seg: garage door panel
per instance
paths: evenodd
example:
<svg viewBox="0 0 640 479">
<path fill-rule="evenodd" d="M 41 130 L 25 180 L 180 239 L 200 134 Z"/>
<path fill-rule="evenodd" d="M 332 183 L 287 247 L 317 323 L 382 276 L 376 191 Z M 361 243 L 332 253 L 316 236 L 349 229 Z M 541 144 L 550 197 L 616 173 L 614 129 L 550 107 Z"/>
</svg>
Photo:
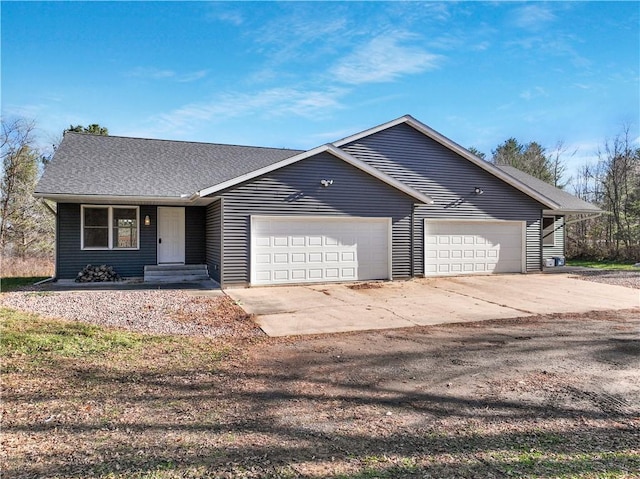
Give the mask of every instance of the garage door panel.
<svg viewBox="0 0 640 479">
<path fill-rule="evenodd" d="M 329 281 L 345 281 L 390 278 L 390 244 L 389 237 L 391 222 L 386 218 L 356 218 L 352 219 L 318 218 L 252 217 L 252 284 L 278 284 Z"/>
<path fill-rule="evenodd" d="M 459 221 L 425 220 L 425 239 L 424 243 L 425 275 L 438 275 L 488 273 L 521 272 L 523 267 L 523 227 L 522 222 L 510 221 Z"/>
</svg>

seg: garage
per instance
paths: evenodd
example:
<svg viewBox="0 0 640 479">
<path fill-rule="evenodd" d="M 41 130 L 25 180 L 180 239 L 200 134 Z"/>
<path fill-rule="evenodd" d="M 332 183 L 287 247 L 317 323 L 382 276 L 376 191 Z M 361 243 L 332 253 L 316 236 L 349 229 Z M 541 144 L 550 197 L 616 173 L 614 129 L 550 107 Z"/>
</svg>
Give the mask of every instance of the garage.
<svg viewBox="0 0 640 479">
<path fill-rule="evenodd" d="M 256 285 L 290 284 L 320 282 L 336 282 L 381 279 L 391 279 L 391 218 L 341 218 L 311 217 L 251 216 L 251 284 Z"/>
<path fill-rule="evenodd" d="M 492 221 L 480 220 L 472 221 L 450 220 L 424 220 L 425 240 L 425 276 L 525 272 L 525 223 L 520 221 Z"/>
</svg>

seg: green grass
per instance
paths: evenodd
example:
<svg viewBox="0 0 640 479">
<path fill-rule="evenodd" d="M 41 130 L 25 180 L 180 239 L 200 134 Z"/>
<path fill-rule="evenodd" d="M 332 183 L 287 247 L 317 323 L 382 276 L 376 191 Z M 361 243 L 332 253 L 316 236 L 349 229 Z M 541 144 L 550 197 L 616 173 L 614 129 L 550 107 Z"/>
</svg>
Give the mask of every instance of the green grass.
<svg viewBox="0 0 640 479">
<path fill-rule="evenodd" d="M 37 282 L 48 278 L 44 276 L 36 276 L 34 277 L 6 277 L 0 278 L 0 292 L 8 292 L 13 291 L 21 287 L 26 286 L 32 285 Z"/>
<path fill-rule="evenodd" d="M 51 354 L 61 357 L 83 357 L 97 355 L 109 351 L 137 348 L 154 337 L 115 330 L 108 330 L 92 325 L 81 323 L 50 320 L 40 318 L 36 315 L 19 312 L 5 308 L 0 308 L 0 355 L 4 357 L 16 355 L 39 356 Z"/>
<path fill-rule="evenodd" d="M 639 271 L 640 273 L 640 268 L 634 267 L 634 263 L 624 263 L 612 261 L 600 261 L 578 260 L 571 260 L 567 261 L 567 266 L 577 266 L 609 270 L 626 270 Z"/>
</svg>

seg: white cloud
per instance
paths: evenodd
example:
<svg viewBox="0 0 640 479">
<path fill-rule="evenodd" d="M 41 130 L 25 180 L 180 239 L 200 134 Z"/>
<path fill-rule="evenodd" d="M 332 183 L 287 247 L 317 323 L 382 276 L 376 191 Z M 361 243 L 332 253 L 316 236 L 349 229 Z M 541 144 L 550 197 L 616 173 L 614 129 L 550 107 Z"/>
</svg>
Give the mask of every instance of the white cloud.
<svg viewBox="0 0 640 479">
<path fill-rule="evenodd" d="M 514 13 L 513 23 L 518 27 L 530 30 L 538 30 L 542 28 L 547 24 L 554 21 L 556 18 L 555 14 L 546 5 L 536 4 L 530 4 L 519 8 Z"/>
<path fill-rule="evenodd" d="M 154 80 L 166 80 L 168 79 L 179 82 L 189 82 L 198 80 L 204 77 L 208 74 L 208 70 L 200 70 L 192 72 L 182 73 L 177 73 L 176 71 L 168 69 L 160 69 L 152 67 L 137 67 L 126 73 L 125 76 L 135 78 Z"/>
<path fill-rule="evenodd" d="M 201 126 L 202 122 L 219 122 L 227 119 L 248 116 L 272 117 L 286 115 L 291 115 L 311 119 L 315 119 L 341 108 L 340 98 L 345 94 L 347 90 L 337 88 L 325 90 L 308 90 L 284 87 L 265 90 L 251 94 L 239 93 L 235 92 L 221 95 L 207 102 L 193 103 L 183 106 L 168 113 L 164 113 L 151 118 L 151 122 L 155 124 L 153 131 L 157 133 L 181 131 L 189 131 Z"/>
<path fill-rule="evenodd" d="M 355 84 L 390 82 L 404 75 L 420 73 L 438 68 L 443 58 L 439 55 L 429 53 L 416 46 L 401 44 L 409 40 L 415 40 L 415 36 L 403 33 L 376 37 L 344 58 L 330 70 L 336 80 L 344 83 Z"/>
<path fill-rule="evenodd" d="M 536 86 L 537 87 L 523 91 L 519 96 L 523 99 L 528 101 L 540 97 L 547 97 L 548 95 L 546 91 L 542 87 Z"/>
</svg>

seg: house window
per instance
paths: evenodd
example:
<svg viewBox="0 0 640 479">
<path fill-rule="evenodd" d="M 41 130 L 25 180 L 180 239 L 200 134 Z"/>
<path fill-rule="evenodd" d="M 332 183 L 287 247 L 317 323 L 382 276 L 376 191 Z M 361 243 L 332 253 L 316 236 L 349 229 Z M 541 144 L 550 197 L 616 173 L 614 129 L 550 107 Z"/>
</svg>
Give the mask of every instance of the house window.
<svg viewBox="0 0 640 479">
<path fill-rule="evenodd" d="M 555 217 L 543 217 L 543 246 L 555 246 Z"/>
<path fill-rule="evenodd" d="M 122 206 L 95 206 L 81 205 L 81 220 L 82 226 L 81 249 L 138 249 L 139 239 L 139 208 Z"/>
</svg>

